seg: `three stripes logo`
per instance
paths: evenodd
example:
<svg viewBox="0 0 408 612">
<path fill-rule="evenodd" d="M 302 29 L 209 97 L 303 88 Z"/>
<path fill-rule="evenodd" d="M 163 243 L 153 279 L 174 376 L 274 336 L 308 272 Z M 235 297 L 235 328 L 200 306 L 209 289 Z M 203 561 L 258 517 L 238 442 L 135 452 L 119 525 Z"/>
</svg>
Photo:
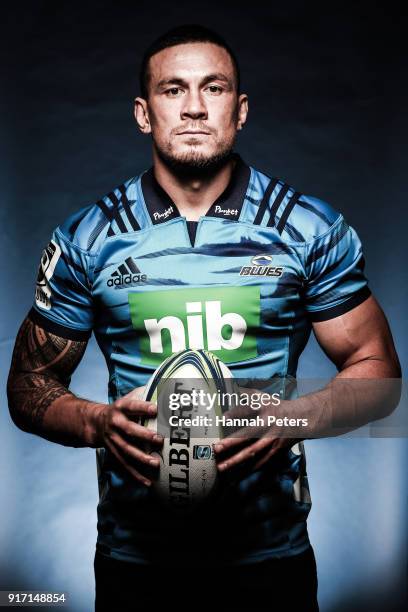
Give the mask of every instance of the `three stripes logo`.
<svg viewBox="0 0 408 612">
<path fill-rule="evenodd" d="M 125 184 L 118 186 L 119 196 L 114 190 L 96 203 L 107 219 L 110 222 L 107 234 L 108 237 L 115 235 L 118 233 L 126 233 L 130 231 L 135 231 L 141 229 L 132 211 L 131 206 L 134 202 L 128 199 Z M 113 223 L 114 221 L 117 229 L 114 230 Z M 122 218 L 122 211 L 124 215 Z M 126 217 L 127 222 L 124 221 Z"/>
<path fill-rule="evenodd" d="M 146 274 L 142 274 L 132 257 L 128 257 L 111 275 L 107 282 L 107 286 L 110 287 L 123 288 L 127 286 L 146 281 L 147 277 Z"/>
</svg>

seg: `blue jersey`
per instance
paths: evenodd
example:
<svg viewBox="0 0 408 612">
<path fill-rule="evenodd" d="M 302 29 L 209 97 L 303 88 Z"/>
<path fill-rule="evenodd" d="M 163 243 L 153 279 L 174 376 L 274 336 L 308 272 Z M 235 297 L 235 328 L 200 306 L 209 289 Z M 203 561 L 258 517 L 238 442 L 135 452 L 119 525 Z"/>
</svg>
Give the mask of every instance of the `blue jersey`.
<svg viewBox="0 0 408 612">
<path fill-rule="evenodd" d="M 229 185 L 198 222 L 188 222 L 155 178 L 152 168 L 126 181 L 97 202 L 84 207 L 55 229 L 41 259 L 31 319 L 52 333 L 75 340 L 87 340 L 93 331 L 106 360 L 109 374 L 108 390 L 110 402 L 145 384 L 158 365 L 172 353 L 188 348 L 209 350 L 225 362 L 236 377 L 253 380 L 295 377 L 299 357 L 309 338 L 312 322 L 335 318 L 360 304 L 369 296 L 361 242 L 342 214 L 320 199 L 300 193 L 284 182 L 250 167 L 235 153 L 235 165 Z M 106 448 L 96 449 L 99 490 L 97 549 L 105 555 L 141 563 L 162 562 L 179 554 L 204 560 L 207 553 L 221 562 L 250 563 L 260 559 L 301 553 L 309 544 L 306 521 L 311 505 L 303 442 L 276 454 L 266 465 L 234 484 L 229 483 L 222 495 L 190 518 L 169 515 L 155 499 L 150 489 L 132 479 Z"/>
</svg>

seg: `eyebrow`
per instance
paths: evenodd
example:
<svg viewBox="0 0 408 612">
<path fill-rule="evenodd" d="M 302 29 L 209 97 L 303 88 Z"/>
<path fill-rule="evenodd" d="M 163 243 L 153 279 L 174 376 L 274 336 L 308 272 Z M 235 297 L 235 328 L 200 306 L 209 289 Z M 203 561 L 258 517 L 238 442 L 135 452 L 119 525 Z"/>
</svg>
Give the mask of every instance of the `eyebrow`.
<svg viewBox="0 0 408 612">
<path fill-rule="evenodd" d="M 202 80 L 200 84 L 204 85 L 209 82 L 216 80 L 225 82 L 226 84 L 231 85 L 231 80 L 227 76 L 222 73 L 213 73 L 205 76 Z M 175 76 L 167 79 L 163 79 L 158 82 L 157 87 L 161 89 L 166 86 L 171 84 L 183 86 L 188 86 L 188 82 L 183 79 Z"/>
</svg>

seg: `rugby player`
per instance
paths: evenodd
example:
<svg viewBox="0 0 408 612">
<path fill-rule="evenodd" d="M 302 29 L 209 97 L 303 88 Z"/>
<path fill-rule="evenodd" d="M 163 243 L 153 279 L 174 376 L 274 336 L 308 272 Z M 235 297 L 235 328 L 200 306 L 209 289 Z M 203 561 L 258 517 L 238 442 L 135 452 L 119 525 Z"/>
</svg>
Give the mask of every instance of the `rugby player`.
<svg viewBox="0 0 408 612">
<path fill-rule="evenodd" d="M 296 375 L 298 361 L 312 330 L 324 352 L 337 367 L 340 376 L 352 378 L 399 378 L 400 368 L 388 323 L 366 280 L 361 241 L 341 213 L 323 200 L 302 193 L 284 181 L 250 166 L 235 150 L 236 134 L 247 123 L 248 96 L 241 92 L 239 69 L 234 52 L 218 34 L 196 24 L 175 28 L 157 39 L 144 54 L 140 76 L 140 95 L 135 99 L 134 116 L 141 133 L 151 138 L 153 166 L 71 215 L 55 229 L 41 259 L 34 302 L 16 338 L 8 384 L 9 410 L 17 427 L 63 445 L 96 448 L 99 490 L 98 533 L 95 556 L 96 610 L 132 610 L 167 605 L 182 610 L 206 607 L 318 611 L 316 562 L 305 522 L 311 506 L 303 441 L 269 438 L 262 446 L 244 445 L 217 448 L 217 461 L 225 483 L 223 495 L 205 507 L 205 513 L 186 518 L 167 514 L 151 494 L 151 482 L 157 477 L 158 460 L 142 450 L 145 440 L 159 450 L 164 440 L 134 422 L 137 415 L 154 415 L 158 407 L 140 399 L 140 390 L 160 363 L 172 353 L 188 348 L 204 348 L 214 352 L 237 377 L 265 380 Z M 82 357 L 92 330 L 108 365 L 108 405 L 75 396 L 69 389 L 70 378 Z M 192 335 L 186 317 L 194 313 L 201 332 Z M 240 480 L 227 477 L 239 466 L 250 466 Z"/>
</svg>

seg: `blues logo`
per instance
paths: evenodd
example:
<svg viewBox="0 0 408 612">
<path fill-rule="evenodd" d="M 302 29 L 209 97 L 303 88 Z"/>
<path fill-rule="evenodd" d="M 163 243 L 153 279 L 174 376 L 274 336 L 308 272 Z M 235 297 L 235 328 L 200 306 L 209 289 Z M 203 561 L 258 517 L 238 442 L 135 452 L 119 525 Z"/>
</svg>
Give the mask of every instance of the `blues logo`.
<svg viewBox="0 0 408 612">
<path fill-rule="evenodd" d="M 251 265 L 241 267 L 239 274 L 242 276 L 262 276 L 281 277 L 284 269 L 282 266 L 272 266 L 272 256 L 267 254 L 259 254 L 261 255 L 254 256 L 251 260 Z"/>
</svg>

